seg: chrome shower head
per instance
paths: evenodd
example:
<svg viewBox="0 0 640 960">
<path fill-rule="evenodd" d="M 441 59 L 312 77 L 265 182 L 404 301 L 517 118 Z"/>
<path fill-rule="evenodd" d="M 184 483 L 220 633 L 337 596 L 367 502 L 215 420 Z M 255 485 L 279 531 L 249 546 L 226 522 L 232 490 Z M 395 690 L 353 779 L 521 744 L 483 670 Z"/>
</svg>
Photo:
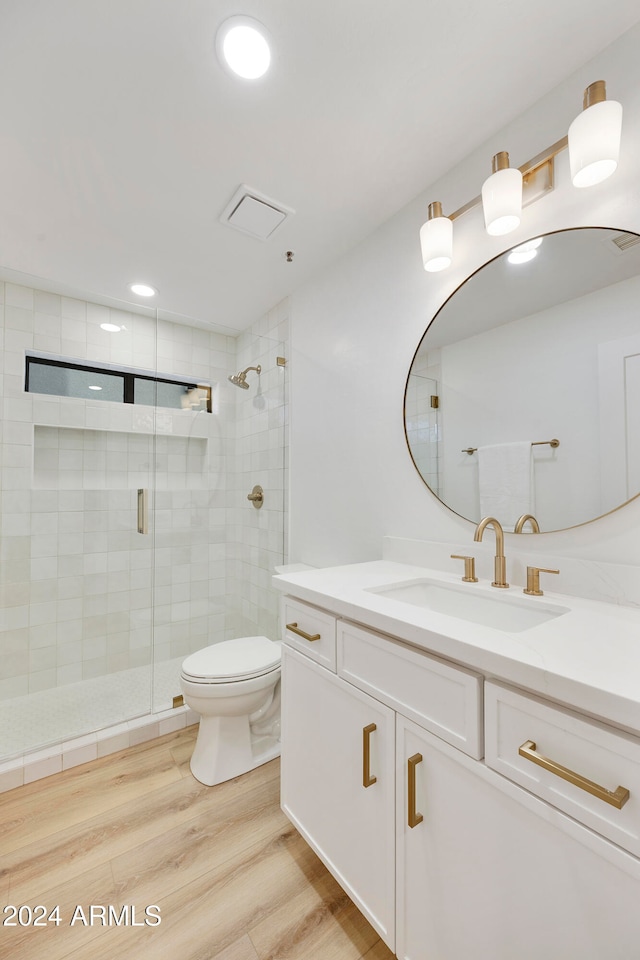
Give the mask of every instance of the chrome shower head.
<svg viewBox="0 0 640 960">
<path fill-rule="evenodd" d="M 259 375 L 261 372 L 261 365 L 249 366 L 244 370 L 236 374 L 228 376 L 228 380 L 235 385 L 244 389 L 249 389 L 249 385 L 246 381 L 246 375 L 249 370 L 255 370 Z"/>
</svg>

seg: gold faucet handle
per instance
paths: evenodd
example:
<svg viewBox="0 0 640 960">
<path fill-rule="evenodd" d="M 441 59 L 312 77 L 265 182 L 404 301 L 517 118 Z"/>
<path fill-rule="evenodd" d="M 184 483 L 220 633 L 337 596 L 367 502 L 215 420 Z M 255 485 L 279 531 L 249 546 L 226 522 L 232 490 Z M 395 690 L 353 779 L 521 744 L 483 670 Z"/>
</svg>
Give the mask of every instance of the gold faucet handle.
<svg viewBox="0 0 640 960">
<path fill-rule="evenodd" d="M 542 596 L 543 592 L 540 588 L 539 577 L 541 573 L 559 574 L 559 570 L 555 569 L 539 568 L 531 566 L 527 566 L 527 585 L 525 589 L 523 589 L 523 593 L 534 596 Z"/>
<path fill-rule="evenodd" d="M 457 555 L 451 555 L 451 558 L 456 559 L 460 559 L 464 561 L 464 576 L 461 578 L 463 582 L 478 582 L 478 579 L 475 575 L 475 558 L 471 556 Z"/>
</svg>

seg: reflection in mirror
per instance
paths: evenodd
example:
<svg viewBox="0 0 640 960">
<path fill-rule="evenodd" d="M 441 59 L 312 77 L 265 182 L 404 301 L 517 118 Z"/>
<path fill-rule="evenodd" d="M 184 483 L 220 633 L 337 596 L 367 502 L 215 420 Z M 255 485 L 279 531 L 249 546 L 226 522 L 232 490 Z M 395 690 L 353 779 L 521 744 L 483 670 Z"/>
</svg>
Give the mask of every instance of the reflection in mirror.
<svg viewBox="0 0 640 960">
<path fill-rule="evenodd" d="M 544 533 L 588 522 L 620 506 L 640 493 L 640 235 L 604 228 L 580 228 L 546 235 L 531 255 L 510 256 L 511 250 L 486 264 L 459 287 L 438 312 L 420 342 L 410 370 L 405 393 L 405 430 L 411 456 L 422 478 L 436 496 L 453 511 L 474 522 L 491 513 L 510 531 L 521 514 L 534 513 Z"/>
</svg>

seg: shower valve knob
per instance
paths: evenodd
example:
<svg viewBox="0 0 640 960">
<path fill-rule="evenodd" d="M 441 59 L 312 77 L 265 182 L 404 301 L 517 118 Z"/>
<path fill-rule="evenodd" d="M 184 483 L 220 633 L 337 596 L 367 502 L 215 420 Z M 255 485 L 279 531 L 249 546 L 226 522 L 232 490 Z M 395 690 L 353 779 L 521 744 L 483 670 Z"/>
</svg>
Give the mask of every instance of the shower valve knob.
<svg viewBox="0 0 640 960">
<path fill-rule="evenodd" d="M 252 502 L 254 507 L 258 510 L 262 506 L 264 501 L 264 497 L 263 488 L 259 485 L 255 485 L 252 490 L 251 493 L 247 494 L 247 499 Z"/>
</svg>

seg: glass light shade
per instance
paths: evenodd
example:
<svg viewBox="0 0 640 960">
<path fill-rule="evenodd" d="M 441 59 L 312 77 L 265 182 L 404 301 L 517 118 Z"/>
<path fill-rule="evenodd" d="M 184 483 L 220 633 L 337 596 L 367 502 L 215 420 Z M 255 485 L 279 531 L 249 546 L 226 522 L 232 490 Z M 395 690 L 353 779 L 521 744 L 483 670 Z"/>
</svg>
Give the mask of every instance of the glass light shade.
<svg viewBox="0 0 640 960">
<path fill-rule="evenodd" d="M 581 112 L 572 123 L 568 132 L 568 138 L 571 178 L 574 186 L 582 188 L 594 185 L 609 177 L 617 168 L 619 155 L 622 120 L 622 105 L 616 101 L 605 100 L 594 104 Z"/>
<path fill-rule="evenodd" d="M 516 229 L 520 223 L 522 204 L 522 174 L 518 169 L 509 167 L 493 173 L 484 183 L 482 189 L 482 200 L 486 230 L 492 236 L 504 235 Z"/>
<path fill-rule="evenodd" d="M 436 217 L 425 222 L 420 231 L 420 240 L 424 269 L 428 272 L 437 272 L 450 266 L 452 259 L 452 244 L 453 222 L 447 217 Z"/>
</svg>

